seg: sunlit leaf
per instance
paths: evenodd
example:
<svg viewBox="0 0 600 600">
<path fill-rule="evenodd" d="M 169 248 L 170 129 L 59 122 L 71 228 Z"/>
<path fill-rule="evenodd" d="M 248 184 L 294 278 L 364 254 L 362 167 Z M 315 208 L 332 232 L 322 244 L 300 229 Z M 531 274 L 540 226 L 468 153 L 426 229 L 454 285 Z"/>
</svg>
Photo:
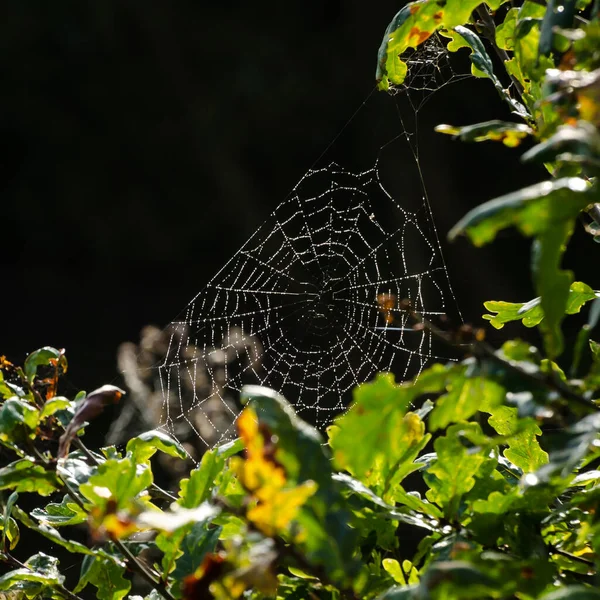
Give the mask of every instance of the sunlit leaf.
<svg viewBox="0 0 600 600">
<path fill-rule="evenodd" d="M 63 397 L 55 397 L 45 403 L 40 413 L 40 420 L 43 420 L 59 411 L 71 408 L 74 408 L 75 403 Z"/>
<path fill-rule="evenodd" d="M 74 592 L 77 593 L 84 589 L 89 583 L 97 588 L 96 597 L 99 600 L 120 600 L 127 595 L 131 587 L 131 582 L 124 578 L 125 569 L 121 566 L 105 559 L 99 556 L 85 556 L 82 566 L 80 578 Z"/>
<path fill-rule="evenodd" d="M 437 400 L 430 418 L 430 427 L 432 431 L 449 426 L 449 424 L 468 419 L 478 411 L 481 403 L 487 398 L 486 402 L 492 405 L 500 403 L 505 395 L 504 389 L 496 383 L 483 377 L 470 377 L 465 374 L 454 378 L 448 386 L 448 392 Z"/>
<path fill-rule="evenodd" d="M 538 425 L 531 418 L 519 419 L 517 408 L 483 402 L 480 410 L 491 415 L 488 422 L 498 434 L 507 437 L 508 448 L 503 451 L 504 456 L 525 473 L 534 471 L 548 462 L 548 454 L 541 449 L 538 439 L 542 432 Z"/>
<path fill-rule="evenodd" d="M 541 298 L 539 297 L 525 303 L 514 303 L 499 301 L 489 301 L 484 303 L 485 308 L 492 313 L 497 314 L 484 314 L 483 318 L 489 321 L 496 329 L 500 329 L 507 323 L 513 321 L 521 320 L 526 327 L 532 327 L 538 325 L 544 317 L 544 313 L 541 304 Z M 579 312 L 584 304 L 596 298 L 596 292 L 583 282 L 575 282 L 571 284 L 567 301 L 565 312 L 567 314 L 575 314 Z"/>
<path fill-rule="evenodd" d="M 27 560 L 24 567 L 11 571 L 0 577 L 0 591 L 13 592 L 20 595 L 16 596 L 29 598 L 40 597 L 60 598 L 65 597 L 54 588 L 61 585 L 65 578 L 58 570 L 58 559 L 40 552 Z"/>
<path fill-rule="evenodd" d="M 0 490 L 5 489 L 11 489 L 17 492 L 35 492 L 43 496 L 48 496 L 61 487 L 61 483 L 54 472 L 47 470 L 44 466 L 36 464 L 32 461 L 27 459 L 20 459 L 0 469 Z"/>
<path fill-rule="evenodd" d="M 135 515 L 134 521 L 141 529 L 145 529 L 149 528 L 169 532 L 173 532 L 182 529 L 187 525 L 200 522 L 205 523 L 210 521 L 220 513 L 220 508 L 206 502 L 195 508 L 191 509 L 178 508 L 175 504 L 173 510 L 165 511 L 160 511 L 155 509 L 147 510 Z M 182 532 L 182 537 L 188 530 Z"/>
<path fill-rule="evenodd" d="M 150 486 L 152 482 L 152 472 L 146 464 L 137 464 L 127 457 L 119 460 L 111 458 L 98 466 L 96 472 L 90 477 L 88 481 L 80 486 L 80 493 L 96 507 L 104 506 L 109 500 L 115 503 L 117 507 L 125 505 Z"/>
<path fill-rule="evenodd" d="M 31 530 L 38 533 L 47 539 L 73 553 L 88 555 L 102 554 L 104 556 L 103 550 L 96 549 L 92 550 L 85 545 L 75 541 L 67 539 L 60 534 L 55 528 L 43 523 L 37 523 L 32 519 L 22 510 L 15 505 L 13 512 L 15 518 Z M 106 557 L 112 560 L 116 559 L 107 555 Z"/>
<path fill-rule="evenodd" d="M 78 524 L 86 521 L 88 516 L 86 512 L 81 509 L 73 500 L 70 496 L 65 495 L 61 503 L 48 503 L 45 508 L 34 508 L 31 513 L 32 516 L 42 523 L 55 527 Z"/>
<path fill-rule="evenodd" d="M 135 463 L 147 462 L 158 450 L 168 455 L 182 459 L 186 459 L 187 455 L 185 450 L 178 441 L 166 434 L 157 430 L 147 432 L 143 433 L 128 441 L 126 448 L 127 452 L 131 452 Z"/>
<path fill-rule="evenodd" d="M 39 422 L 39 411 L 25 400 L 13 397 L 4 401 L 0 407 L 0 438 L 6 441 L 11 442 L 17 441 L 18 438 L 24 436 L 33 437 L 36 428 Z"/>
<path fill-rule="evenodd" d="M 32 383 L 40 366 L 46 366 L 50 365 L 59 367 L 61 373 L 65 372 L 67 368 L 66 358 L 63 350 L 58 350 L 51 347 L 44 347 L 29 354 L 24 363 L 24 371 L 28 381 Z"/>
<path fill-rule="evenodd" d="M 455 519 L 462 496 L 470 490 L 475 483 L 474 477 L 485 458 L 481 452 L 475 453 L 466 448 L 461 441 L 463 434 L 469 431 L 480 436 L 481 432 L 478 423 L 461 423 L 449 427 L 445 436 L 438 438 L 434 444 L 437 455 L 437 459 L 427 470 L 424 477 L 430 489 L 426 494 L 428 499 L 443 508 L 446 518 Z"/>
<path fill-rule="evenodd" d="M 502 141 L 503 144 L 509 147 L 515 147 L 519 145 L 524 138 L 533 133 L 533 131 L 528 125 L 495 120 L 468 126 L 458 127 L 447 125 L 439 125 L 435 127 L 435 131 L 454 136 L 465 142 L 479 142 L 488 140 L 497 141 Z"/>
<path fill-rule="evenodd" d="M 407 70 L 407 65 L 399 57 L 409 48 L 416 48 L 442 27 L 452 29 L 461 26 L 467 22 L 472 12 L 480 3 L 475 0 L 448 0 L 442 3 L 436 0 L 420 0 L 408 4 L 397 13 L 388 26 L 378 53 L 378 63 L 376 77 L 380 89 L 388 89 L 389 85 L 400 85 L 404 80 Z"/>
<path fill-rule="evenodd" d="M 18 492 L 12 492 L 9 497 L 4 508 L 3 514 L 0 517 L 0 527 L 2 534 L 0 538 L 1 548 L 7 548 L 11 551 L 16 546 L 20 538 L 20 532 L 17 523 L 10 513 L 12 513 L 12 509 L 18 499 Z"/>
<path fill-rule="evenodd" d="M 554 590 L 541 596 L 539 600 L 596 600 L 600 599 L 600 590 L 594 587 L 589 587 L 581 585 L 568 585 L 556 590 Z"/>
<path fill-rule="evenodd" d="M 509 51 L 514 51 L 515 35 L 515 29 L 517 21 L 517 17 L 519 10 L 518 8 L 511 8 L 506 14 L 503 21 L 497 26 L 495 39 L 499 48 Z"/>
<path fill-rule="evenodd" d="M 469 212 L 451 229 L 448 237 L 452 240 L 465 233 L 477 247 L 491 242 L 500 230 L 510 226 L 515 226 L 528 236 L 537 235 L 548 229 L 551 223 L 575 216 L 593 200 L 586 194 L 588 183 L 579 178 L 564 178 L 536 184 L 487 202 Z"/>
</svg>

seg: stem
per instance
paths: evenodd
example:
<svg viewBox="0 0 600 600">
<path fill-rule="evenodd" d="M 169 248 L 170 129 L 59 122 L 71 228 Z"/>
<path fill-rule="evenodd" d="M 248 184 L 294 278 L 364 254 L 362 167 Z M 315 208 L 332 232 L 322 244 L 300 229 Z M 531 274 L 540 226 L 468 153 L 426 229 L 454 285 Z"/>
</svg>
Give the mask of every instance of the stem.
<svg viewBox="0 0 600 600">
<path fill-rule="evenodd" d="M 136 572 L 160 594 L 167 600 L 175 600 L 164 583 L 149 570 L 142 562 L 138 560 L 122 542 L 117 539 L 112 539 L 113 542 L 124 556 L 126 557 Z"/>
<path fill-rule="evenodd" d="M 120 540 L 116 539 L 112 539 L 113 542 L 124 556 L 127 558 L 132 569 L 136 572 L 160 594 L 167 600 L 175 600 L 168 590 L 165 584 L 144 565 L 142 561 L 138 560 Z M 64 480 L 57 471 L 57 476 L 61 479 L 68 494 L 81 509 L 86 510 L 83 502 L 65 479 Z M 46 468 L 50 468 L 50 462 L 34 447 L 33 449 L 36 455 Z M 81 447 L 84 449 L 84 453 L 96 464 L 99 464 L 92 453 L 81 443 Z"/>
<path fill-rule="evenodd" d="M 528 380 L 536 383 L 558 393 L 562 397 L 566 400 L 578 405 L 591 413 L 600 411 L 600 407 L 593 402 L 583 397 L 559 380 L 550 376 L 546 376 L 537 372 L 533 373 L 524 370 L 517 366 L 514 362 L 504 359 L 496 353 L 492 347 L 482 342 L 474 341 L 468 344 L 469 350 L 476 356 L 484 357 L 500 365 L 506 369 Z M 457 347 L 457 342 L 453 337 L 426 320 L 420 314 L 410 311 L 411 316 L 434 336 L 452 347 Z"/>
<path fill-rule="evenodd" d="M 175 600 L 166 587 L 166 585 L 148 569 L 142 562 L 138 560 L 120 540 L 116 539 L 112 539 L 112 541 L 123 555 L 127 558 L 132 569 L 136 572 L 159 593 L 167 600 Z M 63 480 L 67 492 L 72 499 L 77 503 L 79 507 L 85 510 L 83 503 L 68 483 Z"/>
</svg>

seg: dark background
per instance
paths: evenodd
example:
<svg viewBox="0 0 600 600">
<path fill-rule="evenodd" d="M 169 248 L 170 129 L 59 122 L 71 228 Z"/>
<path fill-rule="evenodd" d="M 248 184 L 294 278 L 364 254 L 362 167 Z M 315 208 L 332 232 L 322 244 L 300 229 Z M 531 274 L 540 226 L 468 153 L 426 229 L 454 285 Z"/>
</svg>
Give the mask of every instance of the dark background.
<svg viewBox="0 0 600 600">
<path fill-rule="evenodd" d="M 42 345 L 65 347 L 71 364 L 69 382 L 73 389 L 91 389 L 116 379 L 115 351 L 122 341 L 137 340 L 140 328 L 149 323 L 166 326 L 288 193 L 373 89 L 377 49 L 387 24 L 403 3 L 398 1 L 304 0 L 211 3 L 186 1 L 162 3 L 105 0 L 100 3 L 31 1 L 3 3 L 0 13 L 0 102 L 2 269 L 0 352 L 17 362 Z M 419 113 L 422 138 L 419 145 L 432 207 L 441 238 L 468 209 L 485 200 L 543 178 L 543 171 L 519 165 L 520 152 L 493 143 L 466 145 L 431 131 L 436 123 L 466 124 L 509 116 L 489 81 L 472 79 L 445 88 Z M 528 274 L 528 244 L 511 231 L 489 248 L 474 251 L 464 239 L 444 250 L 458 301 L 466 320 L 479 324 L 484 299 L 523 301 L 533 296 Z M 574 260 L 580 264 L 577 275 L 594 285 L 594 271 L 581 272 L 594 244 L 581 236 Z M 369 123 L 348 130 L 346 153 L 359 148 Z"/>
<path fill-rule="evenodd" d="M 187 0 L 160 3 L 108 0 L 100 2 L 28 0 L 2 3 L 0 10 L 0 198 L 2 265 L 0 352 L 19 364 L 28 352 L 44 345 L 66 348 L 70 363 L 65 394 L 117 381 L 116 350 L 122 341 L 137 341 L 140 329 L 149 322 L 165 327 L 244 242 L 306 172 L 373 89 L 377 50 L 386 26 L 403 1 L 305 0 L 211 3 Z M 511 118 L 489 81 L 471 79 L 441 89 L 419 114 L 421 162 L 457 300 L 466 321 L 480 324 L 484 299 L 523 301 L 534 296 L 529 279 L 529 243 L 512 231 L 503 232 L 492 246 L 475 250 L 463 239 L 450 246 L 445 241 L 446 232 L 467 210 L 484 201 L 544 178 L 544 171 L 519 164 L 520 152 L 492 143 L 467 145 L 432 132 L 436 123 L 468 124 L 492 118 Z M 580 279 L 600 288 L 592 256 L 597 247 L 580 232 L 567 259 Z M 343 154 L 362 151 L 371 131 L 368 119 L 356 118 L 345 130 Z M 523 330 L 515 326 L 488 335 L 494 343 Z M 71 580 L 77 577 L 79 563 L 64 559 Z M 456 68 L 463 71 L 468 60 L 462 55 Z"/>
</svg>

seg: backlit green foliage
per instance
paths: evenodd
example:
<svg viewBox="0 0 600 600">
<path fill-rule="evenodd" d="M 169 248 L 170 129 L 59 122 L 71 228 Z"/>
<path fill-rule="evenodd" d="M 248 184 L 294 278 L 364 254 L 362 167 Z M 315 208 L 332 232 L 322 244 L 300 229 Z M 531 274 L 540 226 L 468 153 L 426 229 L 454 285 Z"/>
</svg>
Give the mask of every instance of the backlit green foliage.
<svg viewBox="0 0 600 600">
<path fill-rule="evenodd" d="M 474 74 L 490 81 L 515 116 L 515 122 L 497 121 L 459 126 L 441 125 L 438 130 L 466 142 L 499 141 L 514 149 L 526 136 L 536 143 L 521 160 L 546 165 L 548 180 L 482 204 L 462 218 L 450 232 L 451 239 L 464 234 L 476 247 L 493 241 L 500 230 L 511 228 L 532 239 L 532 278 L 539 297 L 524 303 L 489 301 L 484 316 L 497 330 L 510 322 L 541 329 L 543 350 L 514 339 L 496 350 L 485 343 L 482 332 L 467 327 L 445 332 L 422 320 L 419 325 L 465 352 L 462 361 L 432 365 L 415 380 L 398 383 L 387 373 L 355 389 L 352 407 L 323 434 L 298 418 L 288 401 L 270 389 L 250 386 L 241 391 L 246 408 L 238 420 L 239 440 L 207 452 L 174 494 L 155 485 L 151 459 L 157 451 L 184 461 L 186 449 L 161 431 L 151 431 L 130 440 L 126 447 L 89 451 L 80 438 L 107 404 L 119 399 L 122 391 L 112 385 L 72 398 L 58 396 L 60 378 L 68 366 L 63 352 L 47 346 L 31 354 L 22 367 L 0 358 L 0 440 L 6 460 L 0 467 L 0 560 L 5 568 L 0 578 L 0 598 L 79 598 L 80 593 L 108 599 L 132 597 L 132 582 L 144 581 L 150 591 L 145 598 L 362 599 L 505 599 L 583 600 L 600 598 L 597 573 L 600 560 L 600 404 L 600 345 L 591 339 L 600 315 L 599 293 L 560 266 L 568 241 L 578 223 L 600 240 L 600 202 L 596 179 L 600 165 L 600 4 L 582 0 L 486 2 L 423 0 L 407 4 L 389 24 L 379 51 L 377 76 L 381 90 L 402 84 L 409 68 L 401 53 L 425 42 L 432 35 L 443 34 L 451 51 L 468 50 Z M 78 582 L 67 589 L 59 560 L 42 552 L 30 553 L 21 540 L 23 528 L 71 554 L 80 568 Z M 568 375 L 563 368 L 565 343 L 561 329 L 563 318 L 586 310 L 590 313 L 572 351 Z M 89 544 L 75 534 L 85 523 Z M 37 508 L 25 510 L 31 503 L 32 494 L 40 496 Z"/>
</svg>

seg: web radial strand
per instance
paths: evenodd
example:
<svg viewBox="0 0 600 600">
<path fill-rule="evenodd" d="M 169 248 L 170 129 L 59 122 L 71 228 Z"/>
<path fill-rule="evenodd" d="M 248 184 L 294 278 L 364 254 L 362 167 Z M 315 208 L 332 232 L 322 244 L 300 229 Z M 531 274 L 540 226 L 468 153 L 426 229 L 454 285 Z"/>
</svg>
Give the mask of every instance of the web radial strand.
<svg viewBox="0 0 600 600">
<path fill-rule="evenodd" d="M 380 371 L 392 371 L 400 381 L 418 375 L 434 359 L 448 359 L 439 352 L 428 331 L 416 329 L 408 313 L 400 309 L 400 301 L 409 300 L 412 310 L 430 319 L 446 314 L 455 304 L 429 206 L 417 145 L 417 113 L 435 90 L 461 77 L 452 70 L 443 40 L 436 34 L 417 50 L 403 57 L 408 63 L 408 77 L 398 96 L 408 107 L 409 128 L 403 117 L 383 118 L 378 107 L 367 118 L 370 168 L 364 170 L 336 161 L 309 170 L 283 202 L 225 266 L 190 303 L 180 319 L 170 324 L 166 355 L 159 368 L 164 428 L 180 439 L 206 448 L 236 437 L 235 423 L 241 409 L 238 399 L 241 388 L 249 383 L 268 386 L 284 394 L 302 418 L 323 427 L 348 406 L 351 390 Z M 387 156 L 391 140 L 402 151 Z M 375 131 L 377 120 L 383 128 L 383 140 Z"/>
<path fill-rule="evenodd" d="M 190 304 L 182 320 L 173 323 L 169 352 L 160 370 L 165 402 L 164 422 L 167 428 L 176 433 L 179 426 L 191 427 L 208 446 L 235 436 L 233 425 L 240 409 L 235 400 L 244 383 L 263 384 L 285 393 L 301 416 L 323 427 L 345 408 L 350 390 L 382 370 L 393 370 L 401 379 L 417 375 L 435 355 L 428 331 L 413 331 L 406 316 L 394 305 L 387 314 L 381 311 L 381 297 L 410 300 L 415 311 L 425 314 L 445 313 L 447 301 L 442 283 L 446 275 L 439 259 L 439 249 L 429 238 L 423 216 L 406 210 L 389 195 L 379 180 L 377 166 L 365 172 L 353 173 L 334 163 L 323 168 L 310 170 L 265 223 L 197 297 Z"/>
</svg>

